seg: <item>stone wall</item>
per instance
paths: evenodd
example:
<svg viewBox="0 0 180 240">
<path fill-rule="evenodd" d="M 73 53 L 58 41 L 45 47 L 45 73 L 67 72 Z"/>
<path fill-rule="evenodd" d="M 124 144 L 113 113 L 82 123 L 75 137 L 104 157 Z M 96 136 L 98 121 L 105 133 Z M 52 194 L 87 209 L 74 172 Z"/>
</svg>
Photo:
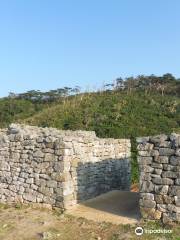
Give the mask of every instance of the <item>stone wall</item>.
<svg viewBox="0 0 180 240">
<path fill-rule="evenodd" d="M 140 174 L 140 205 L 141 213 L 143 218 L 152 219 L 161 219 L 165 223 L 180 222 L 180 134 L 172 134 L 169 136 L 165 135 L 161 135 L 154 137 L 146 137 L 137 139 L 138 147 L 138 159 Z"/>
<path fill-rule="evenodd" d="M 67 208 L 77 203 L 114 189 L 120 189 L 129 190 L 130 184 L 130 141 L 123 139 L 101 139 L 97 137 L 94 132 L 80 131 L 65 131 L 49 128 L 42 128 L 13 124 L 7 129 L 0 130 L 0 202 L 13 202 L 49 204 L 56 207 Z"/>
</svg>

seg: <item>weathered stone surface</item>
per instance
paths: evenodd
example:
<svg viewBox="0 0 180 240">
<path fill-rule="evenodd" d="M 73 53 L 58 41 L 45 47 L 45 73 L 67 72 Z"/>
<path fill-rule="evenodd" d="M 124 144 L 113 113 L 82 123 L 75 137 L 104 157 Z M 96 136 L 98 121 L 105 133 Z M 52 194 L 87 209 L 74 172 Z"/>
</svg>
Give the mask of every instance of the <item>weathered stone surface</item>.
<svg viewBox="0 0 180 240">
<path fill-rule="evenodd" d="M 168 207 L 167 204 L 157 204 L 157 209 L 161 212 L 167 212 Z"/>
<path fill-rule="evenodd" d="M 169 157 L 167 156 L 156 156 L 155 158 L 154 156 L 154 161 L 158 163 L 169 163 Z"/>
<path fill-rule="evenodd" d="M 174 156 L 173 155 L 170 159 L 170 163 L 171 165 L 175 165 L 176 167 L 176 165 L 180 166 L 180 157 Z"/>
<path fill-rule="evenodd" d="M 144 144 L 149 141 L 149 137 L 138 137 L 137 139 L 136 137 L 136 142 L 140 144 Z"/>
<path fill-rule="evenodd" d="M 177 185 L 180 185 L 180 178 L 177 178 L 175 181 L 176 186 Z"/>
<path fill-rule="evenodd" d="M 144 200 L 150 200 L 154 201 L 154 194 L 150 193 L 141 193 L 141 198 Z"/>
<path fill-rule="evenodd" d="M 175 152 L 175 150 L 170 148 L 159 148 L 159 155 L 166 156 L 170 156 L 174 154 Z"/>
<path fill-rule="evenodd" d="M 177 206 L 173 204 L 168 204 L 168 209 L 171 213 L 172 212 L 180 213 L 180 207 Z"/>
<path fill-rule="evenodd" d="M 151 165 L 151 167 L 152 167 L 156 169 L 162 169 L 163 167 L 163 165 L 158 163 L 153 162 Z"/>
<path fill-rule="evenodd" d="M 173 220 L 170 215 L 171 214 L 165 213 L 163 213 L 162 218 L 163 223 L 166 224 L 171 225 L 173 221 Z"/>
<path fill-rule="evenodd" d="M 155 220 L 153 219 L 158 220 L 161 218 L 162 212 L 158 211 L 160 210 L 155 210 L 154 208 L 150 208 L 140 207 L 141 214 L 144 219 L 150 219 Z"/>
<path fill-rule="evenodd" d="M 140 176 L 140 182 L 147 181 L 151 181 L 152 178 L 150 173 L 148 173 L 144 172 L 146 173 L 141 173 Z"/>
<path fill-rule="evenodd" d="M 34 203 L 49 204 L 54 207 L 60 207 L 65 208 L 98 195 L 105 192 L 116 189 L 129 190 L 130 186 L 130 166 L 131 144 L 129 139 L 101 139 L 97 137 L 94 132 L 78 131 L 64 131 L 51 128 L 42 128 L 13 124 L 6 130 L 0 131 L 0 202 L 18 201 Z"/>
<path fill-rule="evenodd" d="M 149 150 L 151 151 L 145 150 L 147 151 L 143 150 L 139 150 L 141 151 L 138 151 L 139 156 L 144 157 L 148 157 L 159 156 L 159 151 L 155 150 Z"/>
<path fill-rule="evenodd" d="M 164 135 L 159 135 L 154 137 L 150 137 L 146 139 L 146 141 L 138 142 L 138 159 L 140 175 L 140 207 L 141 213 L 143 218 L 152 219 L 161 219 L 165 224 L 167 223 L 180 222 L 180 156 L 180 134 L 171 134 L 170 136 Z M 152 157 L 152 161 L 147 161 L 148 157 Z"/>
<path fill-rule="evenodd" d="M 180 147 L 180 134 L 179 134 L 174 133 L 170 135 L 170 138 L 175 148 L 176 147 Z"/>
<path fill-rule="evenodd" d="M 176 149 L 175 154 L 175 155 L 180 157 L 180 148 L 178 149 Z"/>
<path fill-rule="evenodd" d="M 162 171 L 162 169 L 154 169 L 154 173 L 158 175 L 161 175 Z"/>
<path fill-rule="evenodd" d="M 152 173 L 154 170 L 155 169 L 150 166 L 144 165 L 139 165 L 140 172 L 145 173 Z"/>
<path fill-rule="evenodd" d="M 161 185 L 173 185 L 174 183 L 174 181 L 173 180 L 169 178 L 164 178 L 156 177 L 152 179 L 152 181 L 154 184 Z"/>
<path fill-rule="evenodd" d="M 170 185 L 168 194 L 171 196 L 176 196 L 180 197 L 180 186 L 171 186 Z"/>
<path fill-rule="evenodd" d="M 166 204 L 170 204 L 174 202 L 174 198 L 170 196 L 166 195 L 163 195 L 163 202 Z"/>
<path fill-rule="evenodd" d="M 180 197 L 176 196 L 174 197 L 175 201 L 175 205 L 179 207 L 180 207 Z"/>
<path fill-rule="evenodd" d="M 156 204 L 156 202 L 152 200 L 140 199 L 139 203 L 140 205 L 141 206 L 147 208 L 155 208 Z"/>
<path fill-rule="evenodd" d="M 172 178 L 173 179 L 178 177 L 178 173 L 177 172 L 169 171 L 163 171 L 162 173 L 162 177 L 165 178 Z"/>
<path fill-rule="evenodd" d="M 23 199 L 29 202 L 36 202 L 36 197 L 32 195 L 34 194 L 30 194 L 27 193 L 23 194 Z"/>
<path fill-rule="evenodd" d="M 152 157 L 138 157 L 138 163 L 143 165 L 147 165 L 152 163 Z"/>
<path fill-rule="evenodd" d="M 150 181 L 142 181 L 144 182 L 140 183 L 140 192 L 145 193 L 150 193 L 154 191 L 154 184 Z"/>
<path fill-rule="evenodd" d="M 166 141 L 167 139 L 168 141 L 168 136 L 164 134 L 160 134 L 162 135 L 158 135 L 154 137 L 150 137 L 149 140 L 150 143 L 154 143 L 155 144 Z"/>
<path fill-rule="evenodd" d="M 154 196 L 155 202 L 159 204 L 163 204 L 163 195 L 159 195 L 155 194 Z"/>
<path fill-rule="evenodd" d="M 169 164 L 163 164 L 163 169 L 169 171 L 177 171 L 177 169 L 178 171 L 177 166 L 174 166 Z"/>
<path fill-rule="evenodd" d="M 138 145 L 137 149 L 141 151 L 147 151 L 148 149 L 148 151 L 153 149 L 154 145 L 149 143 L 144 143 L 146 142 L 143 143 Z"/>
</svg>

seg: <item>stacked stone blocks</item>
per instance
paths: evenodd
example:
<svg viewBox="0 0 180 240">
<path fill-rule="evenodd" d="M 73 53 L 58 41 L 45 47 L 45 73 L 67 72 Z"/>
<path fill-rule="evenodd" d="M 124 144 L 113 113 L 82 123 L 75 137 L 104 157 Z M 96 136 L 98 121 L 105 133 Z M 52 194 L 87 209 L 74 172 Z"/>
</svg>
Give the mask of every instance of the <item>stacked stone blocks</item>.
<svg viewBox="0 0 180 240">
<path fill-rule="evenodd" d="M 168 135 L 162 135 L 151 137 L 137 138 L 138 147 L 138 159 L 140 174 L 140 207 L 141 213 L 143 218 L 148 219 L 161 219 L 165 223 L 180 222 L 180 134 L 174 134 Z"/>
<path fill-rule="evenodd" d="M 13 124 L 7 129 L 0 130 L 0 202 L 11 202 L 34 203 L 47 204 L 56 207 L 66 209 L 77 203 L 96 196 L 102 193 L 115 189 L 120 189 L 129 190 L 130 184 L 130 141 L 125 139 L 101 139 L 97 137 L 94 132 L 80 131 L 64 131 L 51 128 L 42 128 Z"/>
</svg>

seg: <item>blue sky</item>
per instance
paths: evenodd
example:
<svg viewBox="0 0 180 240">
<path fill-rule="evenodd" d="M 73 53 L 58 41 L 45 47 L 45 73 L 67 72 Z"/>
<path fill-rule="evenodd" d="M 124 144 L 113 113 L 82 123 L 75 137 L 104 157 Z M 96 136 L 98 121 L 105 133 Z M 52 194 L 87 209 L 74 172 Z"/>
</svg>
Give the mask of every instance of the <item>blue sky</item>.
<svg viewBox="0 0 180 240">
<path fill-rule="evenodd" d="M 31 89 L 42 90 L 54 89 L 65 86 L 73 86 L 78 85 L 84 88 L 98 88 L 104 83 L 110 82 L 120 76 L 124 77 L 133 75 L 144 74 L 156 74 L 160 75 L 169 72 L 180 78 L 180 0 L 174 0 L 86 0 L 5 0 L 0 2 L 0 96 L 6 96 L 10 91 L 17 92 L 23 92 Z"/>
</svg>

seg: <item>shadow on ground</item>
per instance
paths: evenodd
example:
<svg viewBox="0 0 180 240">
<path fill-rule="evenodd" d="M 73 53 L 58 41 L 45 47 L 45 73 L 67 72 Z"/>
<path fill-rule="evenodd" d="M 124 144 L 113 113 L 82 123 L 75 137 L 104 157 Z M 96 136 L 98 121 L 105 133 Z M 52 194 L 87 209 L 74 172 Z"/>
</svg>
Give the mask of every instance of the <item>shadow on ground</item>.
<svg viewBox="0 0 180 240">
<path fill-rule="evenodd" d="M 92 199 L 86 201 L 75 206 L 66 212 L 70 214 L 78 217 L 82 217 L 86 218 L 90 220 L 99 221 L 105 221 L 117 224 L 131 224 L 136 223 L 140 220 L 139 201 L 139 193 L 135 192 L 123 191 L 115 190 L 101 195 Z"/>
</svg>

